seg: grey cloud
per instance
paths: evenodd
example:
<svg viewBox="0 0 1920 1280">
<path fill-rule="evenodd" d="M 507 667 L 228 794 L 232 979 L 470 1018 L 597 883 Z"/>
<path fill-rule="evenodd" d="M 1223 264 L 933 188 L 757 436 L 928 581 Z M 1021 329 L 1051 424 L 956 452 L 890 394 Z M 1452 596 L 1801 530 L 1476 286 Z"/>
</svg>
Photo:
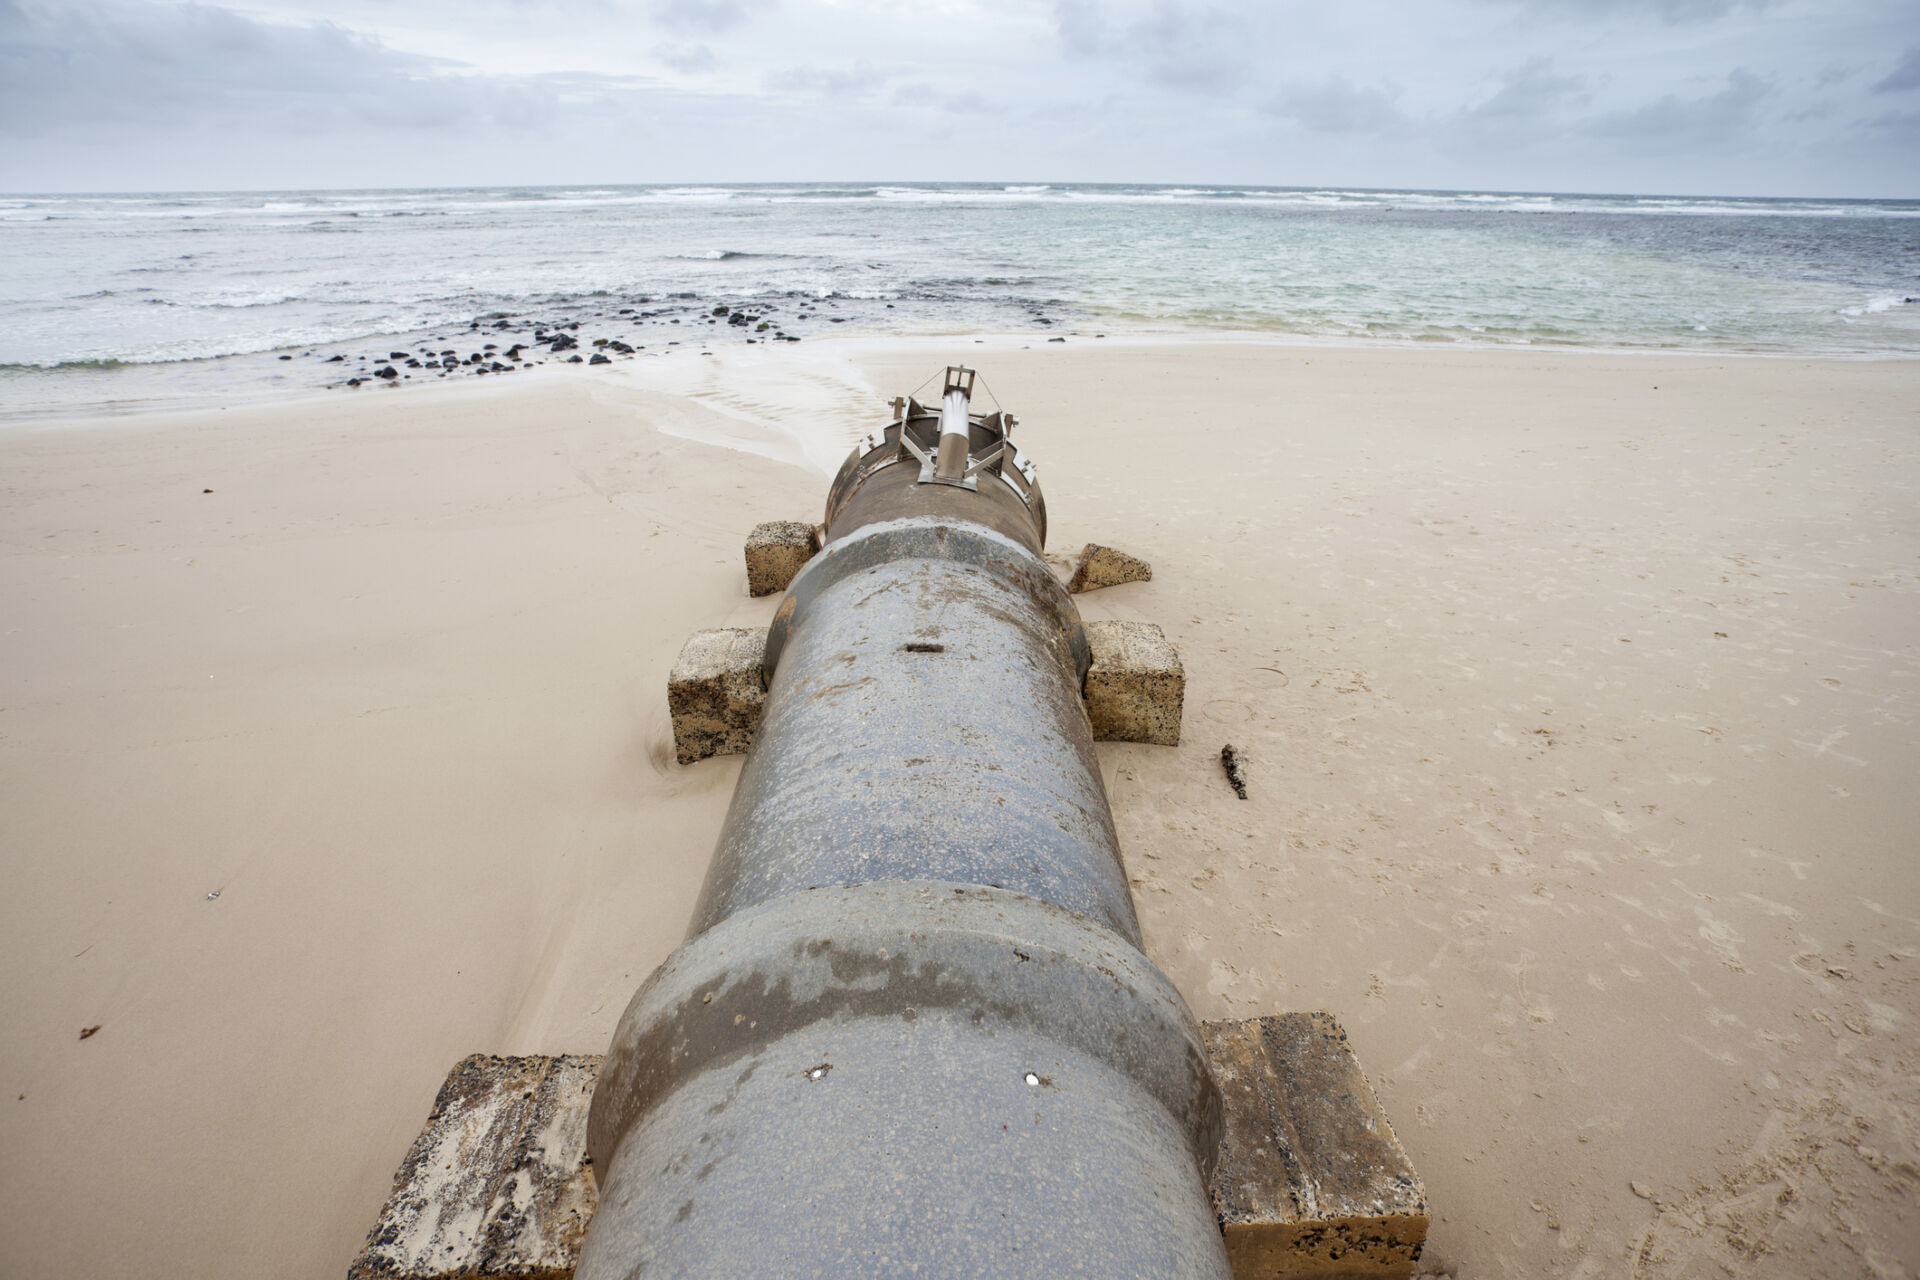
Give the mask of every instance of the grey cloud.
<svg viewBox="0 0 1920 1280">
<path fill-rule="evenodd" d="M 1869 129 L 1892 137 L 1906 143 L 1920 143 L 1920 111 L 1885 113 L 1866 122 Z"/>
<path fill-rule="evenodd" d="M 114 123 L 142 127 L 207 119 L 282 124 L 301 132 L 338 124 L 414 128 L 483 120 L 516 124 L 552 108 L 523 85 L 497 95 L 478 79 L 444 74 L 450 63 L 400 52 L 330 24 L 300 25 L 270 23 L 218 7 L 66 4 L 59 11 L 0 0 L 0 119 L 14 136 L 44 136 L 80 124 Z"/>
<path fill-rule="evenodd" d="M 1539 120 L 1566 105 L 1577 105 L 1588 100 L 1588 80 L 1585 76 L 1556 74 L 1552 58 L 1536 57 L 1502 74 L 1502 87 L 1489 98 L 1467 113 L 1469 118 L 1502 121 L 1526 121 Z"/>
<path fill-rule="evenodd" d="M 1757 11 L 1771 6 L 1777 0 L 1490 0 L 1490 2 L 1512 4 L 1542 16 L 1593 20 L 1651 15 L 1671 24 L 1712 21 L 1742 8 Z"/>
<path fill-rule="evenodd" d="M 718 64 L 717 58 L 705 44 L 697 43 L 667 43 L 655 46 L 653 54 L 661 63 L 676 71 L 693 74 L 713 70 Z"/>
<path fill-rule="evenodd" d="M 753 11 L 767 8 L 772 0 L 654 0 L 652 12 L 656 22 L 672 30 L 695 31 L 717 34 L 737 26 L 746 20 Z"/>
<path fill-rule="evenodd" d="M 1055 28 L 1064 48 L 1071 55 L 1088 58 L 1098 56 L 1108 49 L 1110 33 L 1100 8 L 1091 0 L 1060 0 L 1055 6 Z"/>
<path fill-rule="evenodd" d="M 1633 189 L 1813 187 L 1895 195 L 1908 189 L 1920 116 L 1920 60 L 1906 0 L 1851 0 L 1823 17 L 1812 5 L 1743 0 L 1452 0 L 1411 8 L 1386 32 L 1384 3 L 1333 16 L 1259 0 L 1054 0 L 1027 8 L 998 0 L 971 4 L 974 48 L 1026 39 L 1014 56 L 947 75 L 925 59 L 947 29 L 949 6 L 899 4 L 882 20 L 862 20 L 870 0 L 652 0 L 464 0 L 457 43 L 435 44 L 428 21 L 443 9 L 338 0 L 333 23 L 275 16 L 335 0 L 0 0 L 0 170 L 11 184 L 237 184 L 280 181 L 376 185 L 398 181 L 518 181 L 601 172 L 674 180 L 726 167 L 737 176 L 857 173 L 925 164 L 925 138 L 951 127 L 957 163 L 971 172 L 1117 180 L 1311 181 Z M 699 77 L 711 91 L 683 95 L 636 77 L 515 74 L 533 21 L 544 66 L 622 57 L 680 83 Z M 499 73 L 401 50 L 453 48 Z M 511 130 L 540 128 L 539 147 Z M 607 122 L 627 122 L 612 147 Z"/>
<path fill-rule="evenodd" d="M 1218 6 L 1199 6 L 1159 0 L 1128 20 L 1113 21 L 1112 7 L 1089 0 L 1057 0 L 1054 9 L 1055 29 L 1066 53 L 1079 58 L 1105 58 L 1135 65 L 1154 83 L 1186 91 L 1218 92 L 1230 89 L 1245 81 L 1250 69 L 1238 50 L 1244 46 L 1245 25 L 1239 15 Z"/>
<path fill-rule="evenodd" d="M 1920 88 L 1920 46 L 1908 46 L 1893 70 L 1884 78 L 1873 85 L 1872 90 L 1876 93 L 1899 92 Z"/>
<path fill-rule="evenodd" d="M 769 86 L 777 90 L 795 91 L 833 97 L 849 97 L 871 91 L 883 85 L 889 77 L 863 62 L 849 68 L 817 68 L 811 65 L 803 65 L 774 74 L 768 78 Z"/>
<path fill-rule="evenodd" d="M 1270 101 L 1266 108 L 1269 114 L 1294 121 L 1313 131 L 1327 133 L 1374 133 L 1393 129 L 1407 122 L 1394 103 L 1395 94 L 1379 88 L 1357 86 L 1344 77 L 1334 77 L 1315 85 L 1298 85 L 1285 90 Z"/>
<path fill-rule="evenodd" d="M 1152 12 L 1133 26 L 1128 37 L 1137 48 L 1148 53 L 1148 73 L 1161 83 L 1186 90 L 1227 88 L 1246 76 L 1246 65 L 1236 52 L 1239 23 L 1235 16 L 1215 8 L 1192 9 L 1161 0 Z"/>
<path fill-rule="evenodd" d="M 898 106 L 930 107 L 947 113 L 967 115 L 997 115 L 1002 113 L 1003 107 L 977 91 L 969 90 L 955 92 L 942 90 L 923 82 L 900 85 L 892 95 L 892 102 Z"/>
<path fill-rule="evenodd" d="M 137 149 L 157 135 L 218 152 L 245 139 L 336 141 L 428 132 L 469 136 L 481 130 L 547 129 L 569 117 L 607 118 L 635 110 L 638 98 L 661 92 L 644 78 L 577 72 L 511 76 L 474 74 L 448 60 L 406 53 L 335 25 L 278 23 L 208 5 L 135 5 L 69 0 L 58 9 L 0 0 L 0 134 L 6 141 L 111 139 L 122 148 Z"/>
<path fill-rule="evenodd" d="M 1593 136 L 1618 141 L 1633 150 L 1649 154 L 1677 154 L 1735 141 L 1753 125 L 1759 104 L 1773 91 L 1770 82 L 1741 67 L 1728 75 L 1726 88 L 1715 94 L 1685 100 L 1671 93 L 1634 111 L 1613 114 L 1588 122 L 1584 131 Z"/>
</svg>

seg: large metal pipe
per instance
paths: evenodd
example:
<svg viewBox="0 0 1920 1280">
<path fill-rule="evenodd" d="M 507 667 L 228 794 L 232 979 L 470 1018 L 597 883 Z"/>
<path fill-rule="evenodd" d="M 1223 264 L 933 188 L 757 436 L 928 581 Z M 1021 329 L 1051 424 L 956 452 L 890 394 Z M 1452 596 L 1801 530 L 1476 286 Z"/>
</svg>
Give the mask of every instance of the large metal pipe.
<svg viewBox="0 0 1920 1280">
<path fill-rule="evenodd" d="M 953 419 L 912 403 L 849 458 L 829 493 L 827 544 L 794 581 L 768 638 L 769 694 L 687 940 L 637 993 L 618 1026 L 592 1105 L 588 1142 L 602 1197 L 576 1274 L 584 1280 L 648 1277 L 1227 1277 L 1227 1264 L 1205 1187 L 1219 1136 L 1220 1104 L 1194 1020 L 1176 991 L 1145 957 L 1079 689 L 1089 658 L 1074 602 L 1044 562 L 1045 502 L 1002 414 L 968 414 L 964 467 L 938 466 Z"/>
</svg>

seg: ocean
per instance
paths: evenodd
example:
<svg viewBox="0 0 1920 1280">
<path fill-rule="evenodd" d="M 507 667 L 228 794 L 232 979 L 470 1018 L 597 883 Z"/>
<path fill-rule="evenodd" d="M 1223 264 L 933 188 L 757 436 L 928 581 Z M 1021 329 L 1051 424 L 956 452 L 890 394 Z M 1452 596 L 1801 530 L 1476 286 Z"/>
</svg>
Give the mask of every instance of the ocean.
<svg viewBox="0 0 1920 1280">
<path fill-rule="evenodd" d="M 393 380 L 505 372 L 517 365 L 471 337 L 513 334 L 525 358 L 568 358 L 531 342 L 534 332 L 606 337 L 643 359 L 723 342 L 806 341 L 825 334 L 1252 335 L 1297 342 L 1504 345 L 1743 355 L 1874 357 L 1920 355 L 1920 202 L 1109 185 L 816 184 L 0 197 L 0 415 L 19 417 L 317 393 L 406 354 Z"/>
</svg>

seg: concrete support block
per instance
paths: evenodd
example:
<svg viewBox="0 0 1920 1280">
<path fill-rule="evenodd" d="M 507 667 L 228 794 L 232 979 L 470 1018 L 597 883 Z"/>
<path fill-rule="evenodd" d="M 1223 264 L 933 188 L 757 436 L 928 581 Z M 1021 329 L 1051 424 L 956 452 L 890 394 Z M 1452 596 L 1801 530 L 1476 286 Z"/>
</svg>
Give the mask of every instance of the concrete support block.
<svg viewBox="0 0 1920 1280">
<path fill-rule="evenodd" d="M 456 1066 L 442 1086 L 426 1125 L 397 1172 L 394 1189 L 361 1254 L 350 1267 L 348 1280 L 462 1280 L 469 1277 L 512 1277 L 516 1280 L 564 1280 L 571 1275 L 598 1197 L 585 1151 L 588 1108 L 601 1060 L 598 1055 L 504 1058 L 474 1054 Z"/>
<path fill-rule="evenodd" d="M 1410 1276 L 1424 1244 L 1429 1218 L 1423 1188 L 1334 1016 L 1321 1011 L 1202 1024 L 1202 1035 L 1225 1104 L 1226 1131 L 1211 1189 L 1235 1280 L 1396 1280 Z"/>
<path fill-rule="evenodd" d="M 818 526 L 802 522 L 783 521 L 758 524 L 747 539 L 744 550 L 750 595 L 760 597 L 784 591 L 801 569 L 821 547 L 821 531 Z"/>
<path fill-rule="evenodd" d="M 1078 553 L 1068 585 L 1071 592 L 1076 594 L 1122 583 L 1151 580 L 1152 570 L 1149 563 L 1116 549 L 1096 544 L 1088 544 Z"/>
<path fill-rule="evenodd" d="M 1083 624 L 1093 659 L 1082 690 L 1095 739 L 1177 745 L 1180 739 L 1185 679 L 1178 653 L 1159 626 L 1145 622 L 1101 621 Z"/>
<path fill-rule="evenodd" d="M 765 701 L 763 663 L 767 630 L 731 628 L 699 631 L 689 638 L 671 670 L 668 693 L 677 758 L 684 765 L 716 755 L 744 753 L 751 745 Z M 1084 624 L 1093 659 L 1083 690 L 1095 739 L 1178 745 L 1184 695 L 1184 671 L 1175 648 L 1156 624 L 1106 620 Z"/>
<path fill-rule="evenodd" d="M 1326 1011 L 1201 1023 L 1202 1037 L 1225 1104 L 1225 1135 L 1210 1190 L 1236 1280 L 1396 1280 L 1410 1276 L 1424 1242 L 1428 1220 L 1424 1191 L 1336 1020 Z M 504 1058 L 475 1055 L 454 1068 L 395 1180 L 395 1189 L 348 1280 L 569 1280 L 598 1192 L 584 1146 L 587 1106 L 603 1059 L 598 1055 Z"/>
<path fill-rule="evenodd" d="M 744 753 L 750 746 L 765 703 L 766 691 L 762 668 L 767 636 L 766 628 L 730 628 L 697 631 L 688 639 L 670 672 L 668 695 L 677 759 L 683 766 L 715 755 Z"/>
</svg>

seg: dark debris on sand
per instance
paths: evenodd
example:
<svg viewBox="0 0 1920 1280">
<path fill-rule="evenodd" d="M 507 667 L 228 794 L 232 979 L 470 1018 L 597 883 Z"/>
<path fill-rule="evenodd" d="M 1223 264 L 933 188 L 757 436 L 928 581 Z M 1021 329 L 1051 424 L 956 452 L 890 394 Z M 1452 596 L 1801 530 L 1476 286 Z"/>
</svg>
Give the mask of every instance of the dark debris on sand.
<svg viewBox="0 0 1920 1280">
<path fill-rule="evenodd" d="M 1242 761 L 1236 748 L 1231 744 L 1226 744 L 1221 750 L 1221 760 L 1229 782 L 1238 797 L 1244 801 L 1248 798 L 1245 773 Z"/>
<path fill-rule="evenodd" d="M 563 304 L 529 313 L 491 312 L 472 319 L 463 329 L 426 333 L 412 340 L 411 349 L 369 353 L 309 348 L 301 355 L 325 365 L 346 365 L 325 386 L 355 388 L 377 383 L 395 386 L 416 379 L 501 375 L 549 362 L 602 366 L 648 354 L 666 354 L 672 348 L 710 348 L 721 340 L 750 344 L 801 341 L 803 333 L 823 321 L 840 322 L 845 318 L 827 315 L 840 301 L 798 294 L 746 304 L 714 303 L 691 294 L 677 293 L 658 297 L 642 294 L 593 300 L 600 305 Z"/>
<path fill-rule="evenodd" d="M 519 313 L 488 312 L 460 326 L 430 331 L 409 340 L 409 348 L 365 354 L 332 346 L 304 350 L 300 357 L 333 367 L 324 386 L 356 388 L 380 383 L 393 388 L 417 379 L 503 375 L 549 362 L 595 366 L 652 355 L 713 347 L 722 341 L 748 344 L 795 342 L 824 325 L 847 323 L 850 316 L 831 314 L 844 303 L 856 310 L 871 303 L 795 292 L 745 303 L 706 300 L 693 293 L 678 292 L 662 295 L 639 294 L 560 300 Z M 1038 327 L 1055 324 L 1040 305 L 1029 304 L 1027 320 Z M 278 353 L 277 360 L 290 361 L 296 357 Z"/>
</svg>

